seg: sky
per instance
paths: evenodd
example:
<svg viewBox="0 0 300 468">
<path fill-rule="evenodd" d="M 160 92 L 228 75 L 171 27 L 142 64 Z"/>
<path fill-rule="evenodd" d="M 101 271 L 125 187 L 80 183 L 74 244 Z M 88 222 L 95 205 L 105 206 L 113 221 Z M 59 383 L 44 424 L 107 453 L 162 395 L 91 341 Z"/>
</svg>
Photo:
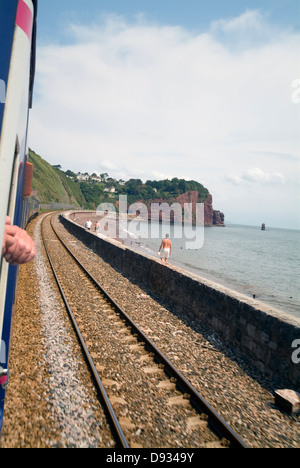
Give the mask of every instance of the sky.
<svg viewBox="0 0 300 468">
<path fill-rule="evenodd" d="M 39 0 L 37 62 L 34 99 L 30 120 L 29 146 L 49 162 L 77 172 L 105 172 L 117 179 L 139 178 L 145 181 L 177 177 L 198 181 L 208 188 L 213 197 L 214 208 L 225 213 L 225 222 L 300 229 L 300 4 L 299 0 L 90 0 Z"/>
</svg>

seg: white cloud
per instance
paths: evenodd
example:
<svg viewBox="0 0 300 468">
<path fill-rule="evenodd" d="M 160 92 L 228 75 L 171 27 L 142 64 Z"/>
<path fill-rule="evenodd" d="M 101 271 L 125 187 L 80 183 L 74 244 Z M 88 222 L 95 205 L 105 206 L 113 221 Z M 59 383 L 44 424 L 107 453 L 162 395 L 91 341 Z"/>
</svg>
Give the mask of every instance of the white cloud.
<svg viewBox="0 0 300 468">
<path fill-rule="evenodd" d="M 61 163 L 65 169 L 69 168 L 78 171 L 111 170 L 113 177 L 135 177 L 146 179 L 161 176 L 193 178 L 205 183 L 214 196 L 216 208 L 230 212 L 233 201 L 230 192 L 233 180 L 263 183 L 267 186 L 289 180 L 289 171 L 294 174 L 299 160 L 299 138 L 298 125 L 300 105 L 294 104 L 291 98 L 293 80 L 300 76 L 300 70 L 297 59 L 300 51 L 299 36 L 288 32 L 282 32 L 270 40 L 256 43 L 254 31 L 272 30 L 261 13 L 249 10 L 241 17 L 215 23 L 206 34 L 193 35 L 181 27 L 171 27 L 147 24 L 145 20 L 129 25 L 122 18 L 110 17 L 96 25 L 72 25 L 73 43 L 67 46 L 51 45 L 39 48 L 38 55 L 35 103 L 31 120 L 30 145 L 52 163 Z M 238 51 L 227 41 L 221 42 L 219 32 L 241 44 L 248 44 Z M 274 162 L 270 154 L 290 154 L 289 164 L 279 158 Z"/>
<path fill-rule="evenodd" d="M 252 49 L 258 46 L 262 46 L 268 43 L 278 43 L 280 37 L 286 34 L 277 27 L 268 23 L 265 16 L 261 10 L 248 10 L 238 17 L 224 20 L 223 19 L 213 22 L 211 28 L 211 33 L 217 38 L 225 44 L 231 47 L 232 50 L 238 51 L 242 51 L 248 48 Z"/>
<path fill-rule="evenodd" d="M 211 30 L 215 33 L 220 31 L 227 34 L 238 33 L 240 34 L 257 33 L 255 34 L 264 32 L 269 29 L 266 25 L 265 19 L 262 14 L 259 10 L 248 10 L 238 17 L 230 19 L 223 20 L 223 19 L 212 22 Z"/>
<path fill-rule="evenodd" d="M 273 185 L 282 185 L 285 183 L 285 179 L 283 175 L 279 172 L 269 173 L 264 172 L 263 170 L 257 167 L 246 169 L 246 171 L 240 175 L 236 174 L 229 174 L 226 178 L 228 181 L 236 185 L 248 183 L 262 184 L 264 185 L 268 184 Z"/>
</svg>

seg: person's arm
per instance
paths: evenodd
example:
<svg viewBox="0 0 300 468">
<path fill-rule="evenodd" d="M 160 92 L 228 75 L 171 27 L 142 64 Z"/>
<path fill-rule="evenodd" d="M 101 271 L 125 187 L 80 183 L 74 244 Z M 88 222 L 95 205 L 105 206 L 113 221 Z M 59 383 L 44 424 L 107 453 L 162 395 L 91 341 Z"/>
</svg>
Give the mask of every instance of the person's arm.
<svg viewBox="0 0 300 468">
<path fill-rule="evenodd" d="M 34 242 L 28 234 L 23 230 L 17 226 L 12 226 L 11 222 L 9 217 L 7 217 L 6 222 L 2 246 L 2 254 L 8 263 L 12 265 L 19 265 L 27 263 L 31 261 L 35 257 L 36 253 L 36 247 Z"/>
</svg>

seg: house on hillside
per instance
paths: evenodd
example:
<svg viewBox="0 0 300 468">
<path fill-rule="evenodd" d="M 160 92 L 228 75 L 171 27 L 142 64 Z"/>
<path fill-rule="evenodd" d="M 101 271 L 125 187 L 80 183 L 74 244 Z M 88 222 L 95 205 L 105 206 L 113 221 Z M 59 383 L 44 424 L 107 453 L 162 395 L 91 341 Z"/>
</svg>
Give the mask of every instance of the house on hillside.
<svg viewBox="0 0 300 468">
<path fill-rule="evenodd" d="M 116 188 L 114 187 L 108 187 L 104 189 L 104 192 L 114 194 L 112 193 L 116 193 Z"/>
<path fill-rule="evenodd" d="M 88 174 L 84 174 L 78 173 L 77 175 L 77 179 L 80 181 L 87 181 L 89 180 L 89 176 Z"/>
</svg>

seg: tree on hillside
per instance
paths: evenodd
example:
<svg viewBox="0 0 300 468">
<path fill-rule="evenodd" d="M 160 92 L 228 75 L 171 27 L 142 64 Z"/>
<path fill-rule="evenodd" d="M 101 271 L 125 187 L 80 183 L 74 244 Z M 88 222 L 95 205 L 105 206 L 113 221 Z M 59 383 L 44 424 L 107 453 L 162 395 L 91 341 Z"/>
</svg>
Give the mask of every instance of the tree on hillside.
<svg viewBox="0 0 300 468">
<path fill-rule="evenodd" d="M 109 174 L 107 173 L 103 173 L 101 174 L 100 175 L 101 181 L 103 182 L 107 181 L 106 180 L 109 176 Z"/>
<path fill-rule="evenodd" d="M 77 178 L 77 175 L 73 172 L 70 170 L 68 170 L 65 172 L 66 176 L 76 179 L 74 178 Z"/>
</svg>

